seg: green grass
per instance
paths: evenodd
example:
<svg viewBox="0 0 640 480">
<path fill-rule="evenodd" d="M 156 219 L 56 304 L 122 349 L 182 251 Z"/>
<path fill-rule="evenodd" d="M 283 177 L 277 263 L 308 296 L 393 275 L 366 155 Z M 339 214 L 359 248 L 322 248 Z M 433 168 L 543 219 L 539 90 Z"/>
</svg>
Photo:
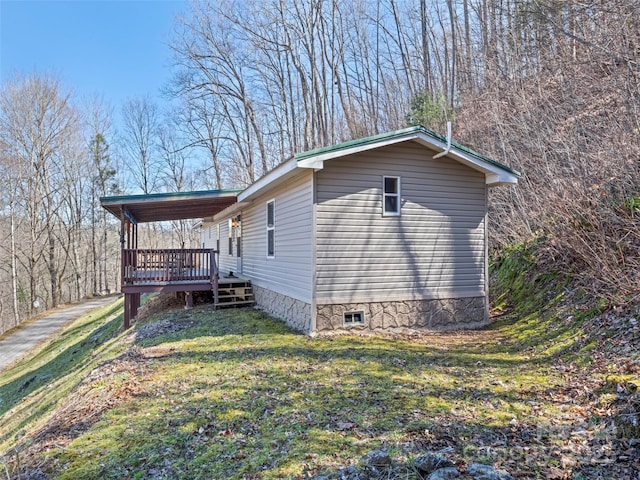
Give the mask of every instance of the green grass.
<svg viewBox="0 0 640 480">
<path fill-rule="evenodd" d="M 120 334 L 121 310 L 120 303 L 92 317 L 81 319 L 30 359 L 4 374 L 0 386 L 3 430 L 0 452 L 8 452 L 4 464 L 16 469 L 15 447 L 22 451 L 23 461 L 42 465 L 53 478 L 300 478 L 354 464 L 371 449 L 387 448 L 408 464 L 422 451 L 454 445 L 460 463 L 491 460 L 534 476 L 543 474 L 548 465 L 516 458 L 518 442 L 549 426 L 553 431 L 571 424 L 564 408 L 549 393 L 565 380 L 551 365 L 574 340 L 568 332 L 560 331 L 551 339 L 549 320 L 526 318 L 519 322 L 502 322 L 491 331 L 465 335 L 445 334 L 414 339 L 383 336 L 341 336 L 314 339 L 294 333 L 280 322 L 253 310 L 212 311 L 208 306 L 159 314 L 133 326 L 138 335 Z M 508 457 L 496 456 L 496 444 L 508 437 L 516 443 Z M 57 436 L 64 439 L 47 449 L 28 450 L 27 445 Z M 553 434 L 541 448 L 546 451 L 555 447 Z M 98 415 L 91 415 L 91 405 L 102 405 Z M 418 478 L 407 469 L 402 478 Z"/>
<path fill-rule="evenodd" d="M 14 446 L 16 434 L 19 438 L 23 429 L 34 429 L 43 422 L 77 386 L 97 362 L 120 353 L 126 347 L 113 341 L 115 334 L 122 322 L 122 301 L 114 301 L 114 303 L 85 315 L 49 341 L 36 348 L 28 356 L 8 370 L 3 371 L 0 380 L 0 416 L 3 427 L 0 431 L 0 453 Z"/>
</svg>

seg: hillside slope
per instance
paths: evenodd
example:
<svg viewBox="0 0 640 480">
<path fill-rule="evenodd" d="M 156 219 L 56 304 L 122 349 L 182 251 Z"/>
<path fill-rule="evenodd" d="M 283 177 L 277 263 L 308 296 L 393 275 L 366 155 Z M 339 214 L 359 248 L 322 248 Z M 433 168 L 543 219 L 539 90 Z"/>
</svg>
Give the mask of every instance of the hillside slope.
<svg viewBox="0 0 640 480">
<path fill-rule="evenodd" d="M 0 380 L 0 465 L 9 478 L 215 478 L 422 478 L 417 462 L 428 452 L 441 452 L 466 479 L 473 462 L 489 464 L 517 478 L 635 479 L 640 471 L 638 433 L 631 430 L 618 437 L 616 407 L 637 397 L 625 394 L 616 400 L 616 387 L 607 384 L 607 375 L 638 375 L 637 319 L 610 312 L 601 314 L 579 303 L 570 308 L 556 296 L 535 312 L 507 311 L 506 296 L 495 300 L 504 308 L 492 328 L 475 332 L 309 338 L 290 331 L 281 323 L 253 310 L 215 311 L 207 304 L 188 311 L 170 305 L 161 297 L 147 305 L 146 316 L 127 332 L 120 331 L 121 307 L 79 321 Z M 366 453 L 382 448 L 391 454 L 392 464 L 374 469 L 361 459 Z M 631 333 L 634 343 L 621 341 Z M 495 270 L 507 275 L 504 265 Z"/>
</svg>

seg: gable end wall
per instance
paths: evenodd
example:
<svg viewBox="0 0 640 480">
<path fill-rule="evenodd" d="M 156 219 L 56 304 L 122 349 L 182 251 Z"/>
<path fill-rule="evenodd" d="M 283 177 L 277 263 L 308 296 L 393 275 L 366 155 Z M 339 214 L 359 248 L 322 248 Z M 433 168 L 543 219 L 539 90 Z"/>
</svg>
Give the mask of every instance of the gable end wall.
<svg viewBox="0 0 640 480">
<path fill-rule="evenodd" d="M 324 169 L 316 173 L 316 250 L 316 322 L 318 331 L 340 329 L 343 325 L 343 311 L 365 311 L 366 325 L 357 328 L 388 328 L 397 327 L 447 329 L 466 327 L 473 328 L 487 323 L 485 277 L 486 273 L 485 230 L 487 195 L 484 175 L 447 158 L 432 159 L 434 153 L 412 141 L 324 163 Z M 401 217 L 382 217 L 382 176 L 401 176 Z"/>
</svg>

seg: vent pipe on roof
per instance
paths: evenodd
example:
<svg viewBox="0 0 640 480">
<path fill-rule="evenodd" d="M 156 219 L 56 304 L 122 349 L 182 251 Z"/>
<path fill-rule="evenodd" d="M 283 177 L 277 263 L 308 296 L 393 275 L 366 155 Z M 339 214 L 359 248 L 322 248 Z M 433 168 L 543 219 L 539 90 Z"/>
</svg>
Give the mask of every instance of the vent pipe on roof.
<svg viewBox="0 0 640 480">
<path fill-rule="evenodd" d="M 435 159 L 443 156 L 449 153 L 451 148 L 452 134 L 451 132 L 452 128 L 451 123 L 449 120 L 447 123 L 447 145 L 445 150 L 433 156 L 433 159 Z"/>
</svg>

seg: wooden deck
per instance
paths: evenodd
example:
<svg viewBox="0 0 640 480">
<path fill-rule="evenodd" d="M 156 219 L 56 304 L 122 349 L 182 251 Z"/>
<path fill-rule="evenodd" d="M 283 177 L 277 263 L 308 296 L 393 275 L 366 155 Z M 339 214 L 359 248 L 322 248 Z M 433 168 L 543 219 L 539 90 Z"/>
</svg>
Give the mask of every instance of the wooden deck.
<svg viewBox="0 0 640 480">
<path fill-rule="evenodd" d="M 122 253 L 122 285 L 129 285 L 150 282 L 176 282 L 181 281 L 194 282 L 201 282 L 212 281 L 217 271 L 217 266 L 215 256 L 217 251 L 206 249 L 166 249 L 162 250 L 140 249 L 124 249 Z"/>
<path fill-rule="evenodd" d="M 232 307 L 253 305 L 254 301 L 252 289 L 249 280 L 235 275 L 231 277 L 219 274 L 216 258 L 218 251 L 207 249 L 166 249 L 162 250 L 144 249 L 122 249 L 121 289 L 125 296 L 124 326 L 128 328 L 140 305 L 140 297 L 141 293 L 160 292 L 185 292 L 188 307 L 192 305 L 192 293 L 198 291 L 212 291 L 216 308 L 221 307 Z"/>
<path fill-rule="evenodd" d="M 209 249 L 123 249 L 121 264 L 121 289 L 125 296 L 124 324 L 127 329 L 131 320 L 135 316 L 140 305 L 140 293 L 159 292 L 185 292 L 187 299 L 187 306 L 192 305 L 192 293 L 196 291 L 212 291 L 216 302 L 218 293 L 218 271 L 216 259 L 217 251 Z"/>
<path fill-rule="evenodd" d="M 209 190 L 192 192 L 175 192 L 105 197 L 100 198 L 101 206 L 120 220 L 121 269 L 120 284 L 125 297 L 124 326 L 128 328 L 140 305 L 140 295 L 145 292 L 184 292 L 187 297 L 187 307 L 192 300 L 192 293 L 196 291 L 211 290 L 217 303 L 218 287 L 217 251 L 210 249 L 139 249 L 138 225 L 142 223 L 205 218 L 212 217 L 237 202 L 237 195 L 242 190 Z"/>
</svg>

